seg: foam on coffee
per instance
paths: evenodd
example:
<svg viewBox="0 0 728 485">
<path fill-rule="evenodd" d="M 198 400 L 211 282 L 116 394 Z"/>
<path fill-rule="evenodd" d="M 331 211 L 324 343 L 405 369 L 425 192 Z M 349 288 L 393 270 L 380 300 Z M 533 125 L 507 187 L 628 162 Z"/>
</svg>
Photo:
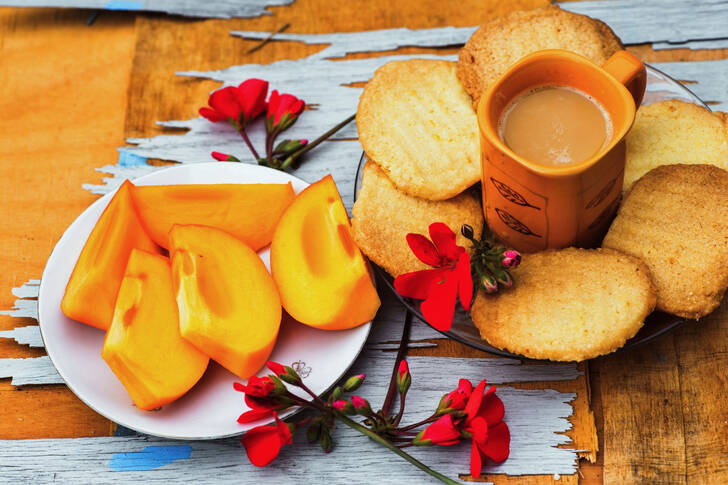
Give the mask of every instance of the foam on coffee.
<svg viewBox="0 0 728 485">
<path fill-rule="evenodd" d="M 544 165 L 559 166 L 574 164 L 581 162 L 600 152 L 611 140 L 613 133 L 612 123 L 606 110 L 592 97 L 586 93 L 572 87 L 553 85 L 546 85 L 529 90 L 515 98 L 504 111 L 498 123 L 499 136 L 511 150 L 527 160 Z"/>
</svg>

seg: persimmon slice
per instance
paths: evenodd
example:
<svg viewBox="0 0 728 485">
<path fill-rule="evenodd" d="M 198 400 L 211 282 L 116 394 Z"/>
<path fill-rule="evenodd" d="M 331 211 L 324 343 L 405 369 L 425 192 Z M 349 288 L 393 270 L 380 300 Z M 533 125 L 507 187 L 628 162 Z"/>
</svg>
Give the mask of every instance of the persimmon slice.
<svg viewBox="0 0 728 485">
<path fill-rule="evenodd" d="M 162 247 L 169 248 L 168 234 L 173 225 L 203 225 L 219 228 L 240 239 L 255 251 L 267 246 L 270 242 L 277 222 L 283 212 L 296 196 L 289 182 L 288 184 L 211 184 L 138 186 L 133 189 L 133 198 L 145 228 L 152 239 Z"/>
<path fill-rule="evenodd" d="M 282 311 L 278 292 L 272 277 L 257 254 L 240 240 L 219 229 L 195 225 L 175 225 L 170 232 L 170 249 L 173 279 L 180 318 L 180 332 L 183 337 L 220 364 L 244 380 L 256 373 L 266 362 L 275 344 L 280 324 Z"/>
<path fill-rule="evenodd" d="M 302 323 L 318 328 L 330 330 L 348 329 L 360 325 L 373 319 L 380 305 L 380 300 L 371 279 L 367 263 L 353 240 L 349 219 L 333 179 L 329 175 L 305 189 L 286 210 L 278 223 L 271 245 L 271 269 L 278 288 L 283 306 L 291 316 Z"/>
<path fill-rule="evenodd" d="M 102 357 L 120 380 L 138 408 L 147 410 L 159 407 L 177 399 L 194 386 L 204 373 L 209 361 L 209 357 L 180 337 L 178 312 L 173 289 L 170 264 L 167 258 L 134 249 L 131 253 L 116 301 L 114 317 L 104 342 Z"/>
<path fill-rule="evenodd" d="M 159 254 L 159 249 L 146 233 L 139 219 L 131 198 L 132 183 L 126 180 L 118 190 L 102 214 L 89 236 L 69 280 L 61 304 L 61 310 L 68 317 L 104 330 L 108 329 L 112 320 L 116 298 L 130 254 L 133 248 Z"/>
</svg>

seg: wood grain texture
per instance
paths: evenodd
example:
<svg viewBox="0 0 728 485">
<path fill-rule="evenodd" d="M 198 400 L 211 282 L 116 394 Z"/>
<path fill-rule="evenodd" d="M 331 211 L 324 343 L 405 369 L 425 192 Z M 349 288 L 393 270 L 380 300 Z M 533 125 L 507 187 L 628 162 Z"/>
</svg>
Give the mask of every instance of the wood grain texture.
<svg viewBox="0 0 728 485">
<path fill-rule="evenodd" d="M 136 37 L 133 15 L 122 13 L 101 16 L 90 29 L 84 24 L 89 12 L 51 9 L 0 9 L 0 106 L 4 115 L 0 119 L 0 286 L 0 310 L 11 310 L 17 297 L 9 291 L 31 278 L 39 278 L 47 258 L 62 232 L 96 197 L 78 189 L 79 183 L 101 181 L 101 175 L 92 172 L 99 159 L 116 160 L 116 147 L 123 142 L 126 95 Z M 111 433 L 110 423 L 84 405 L 65 386 L 50 386 L 18 391 L 5 379 L 0 384 L 0 438 L 99 436 Z M 3 337 L 0 341 L 0 358 L 40 357 L 43 352 Z M 11 330 L 14 326 L 34 324 L 32 319 L 17 319 L 3 313 L 0 317 L 0 330 Z M 23 311 L 34 308 L 35 301 L 28 301 Z"/>
</svg>

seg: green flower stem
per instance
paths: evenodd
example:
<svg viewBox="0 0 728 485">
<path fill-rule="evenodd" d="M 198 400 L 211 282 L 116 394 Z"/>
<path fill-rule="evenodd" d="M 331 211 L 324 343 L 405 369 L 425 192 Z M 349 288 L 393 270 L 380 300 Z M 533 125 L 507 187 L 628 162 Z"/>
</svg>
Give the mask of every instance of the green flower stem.
<svg viewBox="0 0 728 485">
<path fill-rule="evenodd" d="M 459 482 L 451 479 L 433 470 L 410 455 L 406 453 L 393 444 L 365 427 L 352 420 L 338 411 L 334 411 L 334 416 L 348 426 L 356 430 L 389 449 L 402 458 L 418 468 L 444 483 L 451 485 L 459 485 Z"/>
<path fill-rule="evenodd" d="M 398 431 L 407 431 L 416 428 L 425 424 L 431 423 L 437 420 L 440 417 L 436 414 L 434 414 L 428 418 L 416 423 L 400 428 L 398 428 Z"/>
<path fill-rule="evenodd" d="M 257 161 L 260 157 L 251 142 L 244 128 L 242 128 L 238 131 L 246 144 L 251 151 Z"/>
<path fill-rule="evenodd" d="M 412 313 L 407 309 L 403 329 L 402 335 L 395 360 L 389 386 L 381 411 L 382 415 L 386 416 L 389 414 L 397 388 L 397 374 L 400 361 L 404 358 L 407 348 L 412 321 Z"/>
<path fill-rule="evenodd" d="M 313 141 L 307 144 L 302 148 L 285 159 L 280 168 L 282 171 L 288 168 L 305 153 L 314 148 L 344 127 L 354 119 L 356 115 L 354 114 L 344 120 Z"/>
</svg>

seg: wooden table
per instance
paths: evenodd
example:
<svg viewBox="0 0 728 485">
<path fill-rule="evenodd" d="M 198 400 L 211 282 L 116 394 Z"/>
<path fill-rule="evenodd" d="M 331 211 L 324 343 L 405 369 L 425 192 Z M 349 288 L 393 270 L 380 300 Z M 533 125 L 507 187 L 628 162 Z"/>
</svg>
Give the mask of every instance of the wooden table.
<svg viewBox="0 0 728 485">
<path fill-rule="evenodd" d="M 257 43 L 229 36 L 231 30 L 274 31 L 287 22 L 296 33 L 346 32 L 400 27 L 419 28 L 475 25 L 516 8 L 531 8 L 547 3 L 542 0 L 444 2 L 436 0 L 398 2 L 370 1 L 298 0 L 290 6 L 270 8 L 274 15 L 252 19 L 194 20 L 157 14 L 105 12 L 89 27 L 84 23 L 91 12 L 80 10 L 0 8 L 0 179 L 0 309 L 10 309 L 15 299 L 9 290 L 40 276 L 49 253 L 64 230 L 96 197 L 80 187 L 85 183 L 99 183 L 103 176 L 93 169 L 117 159 L 116 149 L 129 137 L 170 133 L 154 121 L 192 118 L 217 83 L 175 76 L 175 71 L 221 69 L 231 65 L 299 58 L 321 50 L 321 46 L 289 42 L 272 42 L 253 53 L 245 52 Z M 514 384 L 518 387 L 552 388 L 579 393 L 574 405 L 572 440 L 594 445 L 592 422 L 596 424 L 599 451 L 595 464 L 583 459 L 577 475 L 571 476 L 487 477 L 496 483 L 728 483 L 728 312 L 725 305 L 700 323 L 691 323 L 643 348 L 592 361 L 580 368 L 589 374 L 570 383 Z M 64 385 L 16 387 L 0 379 L 0 440 L 112 436 L 116 426 L 81 403 Z M 692 61 L 728 58 L 728 49 L 693 50 L 685 48 L 657 50 L 646 44 L 630 46 L 630 50 L 647 62 Z M 437 339 L 437 347 L 410 350 L 411 355 L 483 357 L 477 352 L 449 340 Z M 44 355 L 43 350 L 0 338 L 0 358 L 30 358 Z M 0 331 L 35 322 L 0 316 Z M 432 53 L 431 49 L 403 47 L 397 53 Z M 437 49 L 437 53 L 456 53 L 456 48 Z M 722 18 L 728 21 L 728 5 Z"/>
</svg>

